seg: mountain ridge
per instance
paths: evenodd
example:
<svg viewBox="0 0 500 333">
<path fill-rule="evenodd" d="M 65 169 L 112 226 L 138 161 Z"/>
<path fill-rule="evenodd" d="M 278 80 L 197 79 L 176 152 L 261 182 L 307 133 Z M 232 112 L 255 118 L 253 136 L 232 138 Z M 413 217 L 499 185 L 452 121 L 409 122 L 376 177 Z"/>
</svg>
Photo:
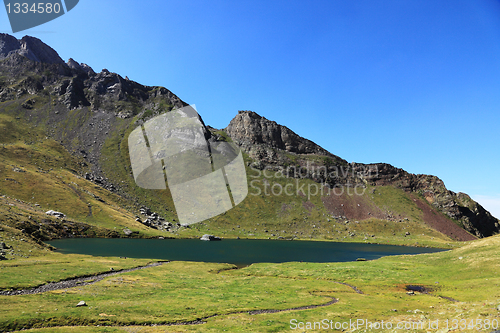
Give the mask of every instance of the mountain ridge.
<svg viewBox="0 0 500 333">
<path fill-rule="evenodd" d="M 340 224 L 331 225 L 331 220 L 370 220 L 373 224 L 394 223 L 394 230 L 404 230 L 405 219 L 412 220 L 423 228 L 431 227 L 453 239 L 466 240 L 494 235 L 500 231 L 499 221 L 466 194 L 449 191 L 437 176 L 415 175 L 385 163 L 364 164 L 360 163 L 349 163 L 289 129 L 251 111 L 239 111 L 226 128 L 220 130 L 205 126 L 205 136 L 210 141 L 232 140 L 244 150 L 250 184 L 256 180 L 263 181 L 258 185 L 265 189 L 266 182 L 279 185 L 280 177 L 267 178 L 261 171 L 300 170 L 299 174 L 287 174 L 285 179 L 310 186 L 317 183 L 327 194 L 307 199 L 298 192 L 293 198 L 279 197 L 251 196 L 238 207 L 210 221 L 211 227 L 235 235 L 242 233 L 230 225 L 236 220 L 245 220 L 250 224 L 259 205 L 266 204 L 269 211 L 265 218 L 271 226 L 254 228 L 258 237 L 267 236 L 270 228 L 275 228 L 274 237 L 283 237 L 295 229 L 295 237 L 332 237 L 329 231 L 355 238 L 358 232 L 346 225 L 346 231 L 338 230 Z M 153 208 L 164 220 L 176 222 L 175 209 L 169 192 L 149 192 L 136 187 L 131 174 L 126 137 L 133 129 L 155 116 L 187 104 L 165 87 L 145 86 L 104 69 L 97 74 L 88 66 L 69 59 L 66 64 L 55 51 L 36 38 L 26 37 L 15 43 L 12 36 L 1 34 L 0 41 L 0 113 L 13 118 L 22 126 L 34 126 L 61 145 L 79 161 L 77 175 L 123 198 L 128 209 L 140 216 L 139 207 Z M 339 189 L 363 189 L 363 196 L 331 195 L 332 191 Z M 307 216 L 324 224 L 318 235 Z M 305 216 L 303 224 L 298 224 L 297 216 Z M 24 53 L 20 45 L 23 39 L 26 47 Z M 261 175 L 257 178 L 251 175 L 259 171 Z M 468 231 L 463 234 L 456 226 Z M 440 220 L 440 226 L 431 224 Z"/>
</svg>

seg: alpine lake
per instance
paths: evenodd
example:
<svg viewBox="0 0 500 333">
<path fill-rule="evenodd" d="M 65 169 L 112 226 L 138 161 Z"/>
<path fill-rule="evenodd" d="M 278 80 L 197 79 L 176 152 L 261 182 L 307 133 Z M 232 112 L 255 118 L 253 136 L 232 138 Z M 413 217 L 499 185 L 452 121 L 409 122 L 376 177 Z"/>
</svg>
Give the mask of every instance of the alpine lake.
<svg viewBox="0 0 500 333">
<path fill-rule="evenodd" d="M 312 262 L 320 263 L 329 262 L 344 262 L 360 260 L 372 260 L 385 256 L 430 253 L 444 251 L 444 249 L 375 244 L 317 241 L 297 241 L 250 239 L 225 239 L 221 241 L 202 241 L 198 239 L 125 239 L 95 238 L 72 238 L 48 241 L 61 253 L 69 253 L 84 254 L 96 256 L 109 256 L 139 258 L 147 258 L 165 260 L 228 263 L 241 267 L 247 266 L 253 263 Z"/>
</svg>

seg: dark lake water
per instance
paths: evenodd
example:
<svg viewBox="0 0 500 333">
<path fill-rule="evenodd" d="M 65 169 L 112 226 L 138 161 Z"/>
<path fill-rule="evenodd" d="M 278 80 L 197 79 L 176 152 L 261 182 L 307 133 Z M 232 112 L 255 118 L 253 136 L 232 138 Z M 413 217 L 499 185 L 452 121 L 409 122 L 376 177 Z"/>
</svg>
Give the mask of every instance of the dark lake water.
<svg viewBox="0 0 500 333">
<path fill-rule="evenodd" d="M 115 239 L 93 238 L 76 238 L 70 239 L 55 240 L 47 242 L 57 248 L 59 252 L 85 254 L 97 256 L 108 256 L 161 259 L 183 261 L 193 261 L 231 263 L 241 266 L 262 262 L 268 262 L 277 263 L 294 261 L 315 262 L 339 262 L 354 261 L 358 258 L 364 258 L 369 260 L 391 255 L 429 253 L 443 251 L 442 249 L 425 248 L 359 243 L 350 243 L 311 241 L 251 240 L 226 239 L 221 241 L 203 241 L 196 239 Z"/>
</svg>

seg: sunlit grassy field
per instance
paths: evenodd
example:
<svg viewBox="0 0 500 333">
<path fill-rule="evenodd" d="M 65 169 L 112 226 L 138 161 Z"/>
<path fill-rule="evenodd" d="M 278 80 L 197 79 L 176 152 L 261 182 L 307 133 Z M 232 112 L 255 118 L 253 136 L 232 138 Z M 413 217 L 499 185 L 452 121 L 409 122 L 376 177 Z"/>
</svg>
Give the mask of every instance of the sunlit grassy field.
<svg viewBox="0 0 500 333">
<path fill-rule="evenodd" d="M 180 332 L 185 331 L 216 332 L 225 330 L 229 332 L 274 332 L 291 331 L 300 322 L 305 325 L 327 319 L 333 323 L 359 319 L 371 321 L 427 323 L 438 320 L 444 325 L 446 319 L 452 324 L 453 320 L 489 320 L 493 323 L 499 320 L 500 292 L 498 271 L 500 264 L 500 237 L 495 236 L 449 251 L 431 254 L 385 257 L 374 261 L 339 263 L 309 263 L 255 264 L 239 270 L 228 264 L 172 262 L 159 266 L 113 276 L 91 285 L 33 295 L 13 296 L 0 296 L 0 330 L 4 331 L 37 328 L 34 332 L 114 332 Z M 104 258 L 50 253 L 43 257 L 0 262 L 1 289 L 34 286 L 47 281 L 55 281 L 78 275 L 85 275 L 144 264 L 147 260 Z M 428 293 L 407 294 L 406 285 L 426 286 Z M 334 298 L 339 300 L 328 306 L 297 310 L 292 308 L 329 303 Z M 248 313 L 256 310 L 287 310 L 274 313 Z M 80 300 L 86 300 L 88 307 L 75 307 Z M 453 330 L 457 332 L 478 331 L 466 328 Z M 428 332 L 425 328 L 412 330 L 416 332 Z M 364 332 L 364 328 L 346 331 Z M 358 293 L 352 287 L 363 292 Z"/>
</svg>

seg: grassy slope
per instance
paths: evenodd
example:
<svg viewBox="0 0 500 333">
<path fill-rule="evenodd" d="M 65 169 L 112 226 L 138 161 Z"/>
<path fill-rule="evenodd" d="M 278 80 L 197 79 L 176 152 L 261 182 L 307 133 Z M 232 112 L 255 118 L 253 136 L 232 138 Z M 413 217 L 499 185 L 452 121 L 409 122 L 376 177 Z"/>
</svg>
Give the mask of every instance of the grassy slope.
<svg viewBox="0 0 500 333">
<path fill-rule="evenodd" d="M 80 177 L 76 173 L 84 170 L 78 160 L 73 157 L 58 143 L 45 137 L 40 129 L 30 128 L 9 116 L 0 113 L 0 128 L 9 130 L 0 131 L 0 194 L 5 195 L 0 202 L 0 223 L 6 225 L 20 229 L 26 226 L 45 228 L 44 220 L 58 222 L 55 218 L 48 217 L 44 212 L 50 209 L 60 211 L 67 215 L 67 220 L 82 222 L 91 226 L 88 235 L 114 236 L 121 235 L 124 228 L 139 232 L 142 236 L 158 236 L 160 233 L 135 221 L 135 216 L 125 208 L 127 203 L 120 197 Z"/>
<path fill-rule="evenodd" d="M 390 186 L 373 188 L 369 186 L 359 196 L 355 194 L 342 196 L 343 202 L 348 205 L 349 201 L 360 202 L 367 206 L 407 218 L 407 220 L 397 221 L 376 218 L 360 219 L 350 219 L 333 217 L 323 203 L 323 199 L 328 195 L 326 189 L 315 194 L 315 186 L 319 185 L 308 179 L 300 179 L 271 177 L 267 178 L 262 175 L 254 178 L 257 174 L 248 169 L 249 194 L 246 199 L 232 210 L 199 224 L 192 225 L 190 229 L 181 230 L 180 235 L 199 235 L 207 232 L 233 238 L 288 238 L 381 243 L 402 245 L 452 247 L 462 243 L 455 242 L 448 237 L 430 228 L 424 223 L 422 212 L 404 191 Z M 305 190 L 305 195 L 274 195 L 271 189 L 275 185 L 275 193 L 279 193 L 277 183 L 283 188 L 289 184 L 290 191 Z M 263 185 L 266 180 L 268 182 L 267 191 Z M 310 197 L 308 189 L 311 185 Z"/>
</svg>

